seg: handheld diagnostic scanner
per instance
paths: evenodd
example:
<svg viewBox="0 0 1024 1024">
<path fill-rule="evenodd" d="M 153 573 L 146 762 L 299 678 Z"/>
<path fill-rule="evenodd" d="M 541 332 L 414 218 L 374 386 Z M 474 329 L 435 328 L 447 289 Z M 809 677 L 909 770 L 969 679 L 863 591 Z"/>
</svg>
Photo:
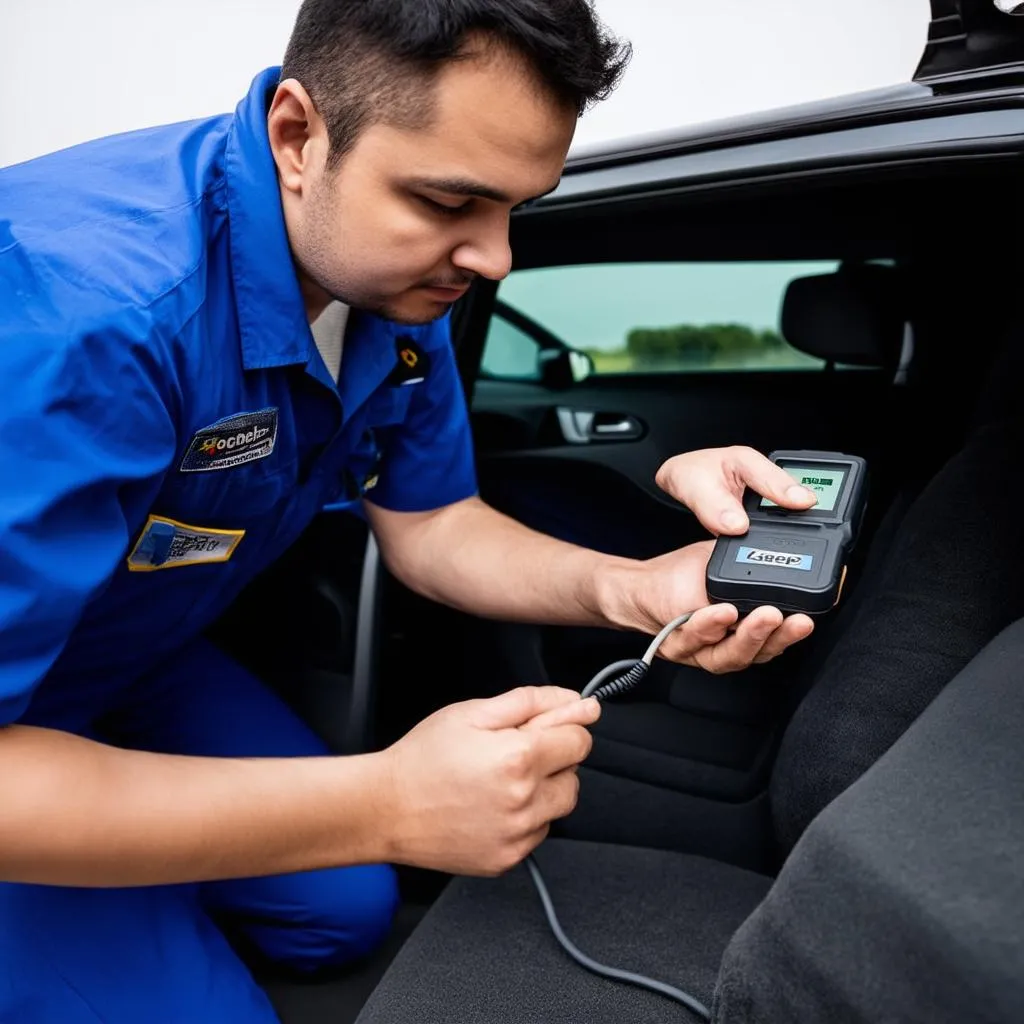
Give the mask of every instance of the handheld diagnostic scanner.
<svg viewBox="0 0 1024 1024">
<path fill-rule="evenodd" d="M 854 545 L 867 500 L 867 466 L 863 458 L 834 452 L 798 450 L 773 452 L 768 458 L 817 495 L 817 504 L 804 511 L 785 509 L 747 488 L 743 504 L 751 525 L 743 536 L 719 536 L 707 568 L 706 586 L 710 601 L 735 604 L 741 616 L 762 605 L 774 606 L 787 613 L 800 612 L 812 615 L 827 614 L 839 601 L 845 580 L 847 557 Z"/>
</svg>

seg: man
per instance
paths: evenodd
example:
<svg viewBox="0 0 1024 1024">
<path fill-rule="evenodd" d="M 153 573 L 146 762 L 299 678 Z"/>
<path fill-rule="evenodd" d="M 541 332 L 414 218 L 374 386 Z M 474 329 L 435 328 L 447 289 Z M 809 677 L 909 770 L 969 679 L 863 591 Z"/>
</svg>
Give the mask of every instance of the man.
<svg viewBox="0 0 1024 1024">
<path fill-rule="evenodd" d="M 702 582 L 709 547 L 701 544 L 642 564 L 603 556 L 529 532 L 477 499 L 469 433 L 448 336 L 446 312 L 477 276 L 499 279 L 509 271 L 509 211 L 556 186 L 579 113 L 611 89 L 626 59 L 580 0 L 306 0 L 282 67 L 261 73 L 234 115 L 105 139 L 0 173 L 0 482 L 0 903 L 0 1019 L 47 1021 L 272 1021 L 272 1010 L 213 922 L 224 923 L 271 958 L 307 971 L 369 952 L 387 931 L 396 898 L 393 863 L 493 875 L 520 861 L 573 806 L 597 706 L 559 688 L 529 689 L 441 710 L 386 752 L 335 759 L 277 698 L 202 638 L 244 584 L 286 550 L 325 503 L 361 501 L 390 570 L 419 593 L 483 615 L 654 631 L 681 611 L 702 608 L 664 648 L 666 656 L 723 672 L 773 657 L 810 632 L 810 621 L 762 608 L 737 625 L 735 608 L 707 605 Z M 755 452 L 734 449 L 681 456 L 664 466 L 660 481 L 715 530 L 743 530 L 739 497 L 746 482 L 780 503 L 803 508 L 814 500 Z"/>
</svg>

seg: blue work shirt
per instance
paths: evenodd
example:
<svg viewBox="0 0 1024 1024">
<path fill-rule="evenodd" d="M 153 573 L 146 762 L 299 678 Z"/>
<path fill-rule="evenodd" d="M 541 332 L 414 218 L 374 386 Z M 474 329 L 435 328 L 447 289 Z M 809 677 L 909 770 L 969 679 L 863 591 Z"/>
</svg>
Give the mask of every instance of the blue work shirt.
<svg viewBox="0 0 1024 1024">
<path fill-rule="evenodd" d="M 146 130 L 95 141 L 0 171 L 0 683 L 0 724 L 18 721 L 86 731 L 128 685 L 212 624 L 250 580 L 284 552 L 324 506 L 357 506 L 368 486 L 373 503 L 398 511 L 434 510 L 477 493 L 468 420 L 451 347 L 447 319 L 413 329 L 352 310 L 337 387 L 316 351 L 290 253 L 266 128 L 267 107 L 280 74 L 275 67 L 260 74 L 234 114 Z"/>
</svg>

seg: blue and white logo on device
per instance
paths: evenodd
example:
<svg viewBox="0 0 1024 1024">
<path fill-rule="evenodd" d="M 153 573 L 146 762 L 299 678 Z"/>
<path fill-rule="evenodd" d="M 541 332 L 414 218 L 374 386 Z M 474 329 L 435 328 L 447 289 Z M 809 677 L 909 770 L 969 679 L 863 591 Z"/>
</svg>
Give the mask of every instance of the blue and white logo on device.
<svg viewBox="0 0 1024 1024">
<path fill-rule="evenodd" d="M 809 554 L 782 552 L 746 547 L 740 547 L 736 559 L 737 563 L 760 566 L 769 565 L 784 568 L 811 571 L 813 563 L 813 556 Z"/>
</svg>

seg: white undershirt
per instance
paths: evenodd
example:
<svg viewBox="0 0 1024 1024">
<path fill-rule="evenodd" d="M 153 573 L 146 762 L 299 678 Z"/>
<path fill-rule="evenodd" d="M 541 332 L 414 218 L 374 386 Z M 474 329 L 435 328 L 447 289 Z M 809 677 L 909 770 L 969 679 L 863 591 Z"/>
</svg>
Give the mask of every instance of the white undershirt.
<svg viewBox="0 0 1024 1024">
<path fill-rule="evenodd" d="M 316 346 L 327 369 L 333 380 L 337 383 L 339 375 L 344 342 L 344 336 L 349 316 L 349 307 L 340 301 L 333 301 L 323 311 L 310 327 Z"/>
</svg>

